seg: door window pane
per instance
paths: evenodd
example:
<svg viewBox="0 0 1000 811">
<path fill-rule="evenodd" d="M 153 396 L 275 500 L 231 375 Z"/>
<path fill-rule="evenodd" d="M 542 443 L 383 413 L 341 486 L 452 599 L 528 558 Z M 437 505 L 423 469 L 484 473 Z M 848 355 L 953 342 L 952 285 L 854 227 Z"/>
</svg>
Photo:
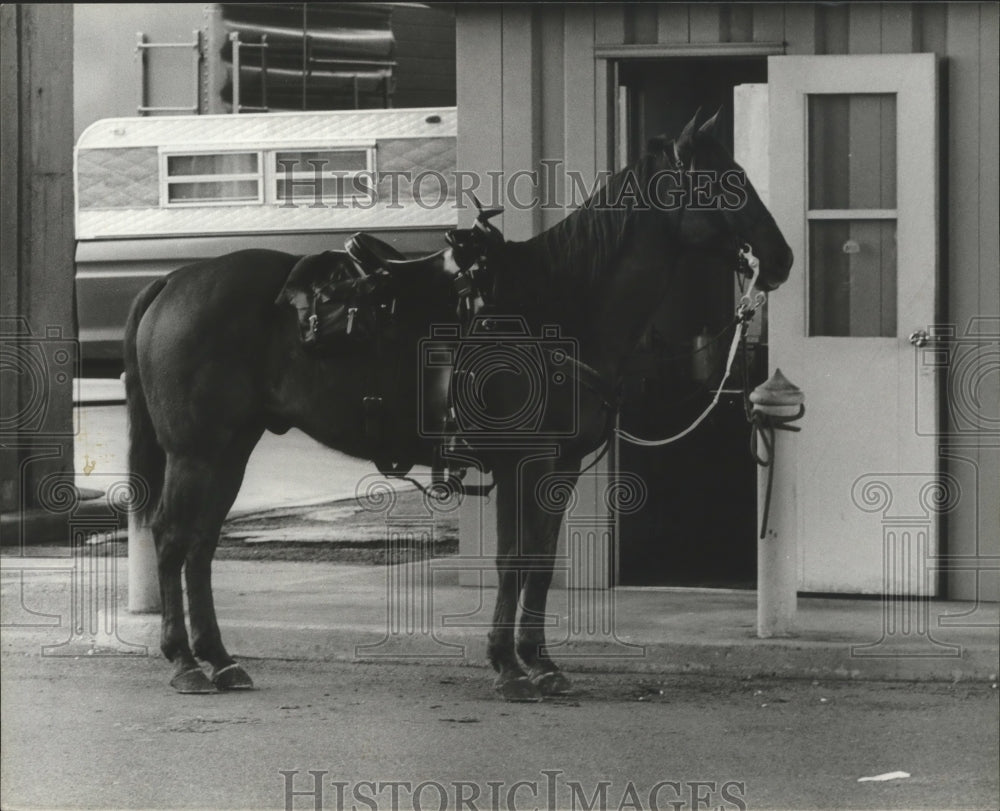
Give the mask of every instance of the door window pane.
<svg viewBox="0 0 1000 811">
<path fill-rule="evenodd" d="M 833 94 L 808 96 L 809 265 L 809 336 L 890 337 L 896 336 L 897 274 L 896 243 L 896 136 L 896 99 L 894 94 Z"/>
<path fill-rule="evenodd" d="M 896 207 L 896 99 L 895 94 L 809 95 L 809 209 L 891 209 Z"/>
<path fill-rule="evenodd" d="M 809 225 L 809 332 L 810 336 L 892 337 L 896 336 L 896 221 L 892 219 L 878 220 L 839 220 L 811 221 Z"/>
</svg>

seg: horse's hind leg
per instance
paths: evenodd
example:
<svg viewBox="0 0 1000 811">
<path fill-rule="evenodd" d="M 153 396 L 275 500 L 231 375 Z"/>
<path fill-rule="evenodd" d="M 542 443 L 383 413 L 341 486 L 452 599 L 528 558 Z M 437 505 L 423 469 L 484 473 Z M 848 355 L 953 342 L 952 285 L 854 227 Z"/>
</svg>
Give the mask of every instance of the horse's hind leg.
<svg viewBox="0 0 1000 811">
<path fill-rule="evenodd" d="M 163 492 L 152 523 L 153 534 L 156 547 L 158 574 L 162 608 L 161 633 L 161 652 L 175 666 L 170 685 L 182 693 L 214 692 L 214 687 L 198 666 L 190 647 L 185 623 L 184 602 L 181 573 L 192 537 L 189 531 L 186 498 L 188 493 L 197 491 L 202 483 L 196 467 L 192 467 L 186 460 L 168 456 Z"/>
<path fill-rule="evenodd" d="M 247 459 L 260 434 L 256 431 L 211 460 L 194 457 L 169 457 L 158 530 L 155 526 L 164 610 L 162 652 L 175 664 L 175 675 L 171 684 L 181 691 L 213 690 L 212 684 L 221 689 L 247 688 L 253 685 L 250 678 L 234 661 L 223 646 L 216 618 L 211 583 L 211 565 L 223 521 L 238 492 Z M 180 573 L 182 564 L 186 580 L 194 651 L 188 646 L 180 584 Z M 211 682 L 203 675 L 194 657 L 211 663 L 213 669 Z"/>
<path fill-rule="evenodd" d="M 227 451 L 214 460 L 207 477 L 210 481 L 213 495 L 206 505 L 186 555 L 185 572 L 190 622 L 193 640 L 193 652 L 196 657 L 212 666 L 211 680 L 218 689 L 250 689 L 253 685 L 251 678 L 241 666 L 237 664 L 223 645 L 215 611 L 211 577 L 211 568 L 222 525 L 238 493 L 249 456 L 260 437 L 261 431 L 251 430 L 233 440 Z"/>
</svg>

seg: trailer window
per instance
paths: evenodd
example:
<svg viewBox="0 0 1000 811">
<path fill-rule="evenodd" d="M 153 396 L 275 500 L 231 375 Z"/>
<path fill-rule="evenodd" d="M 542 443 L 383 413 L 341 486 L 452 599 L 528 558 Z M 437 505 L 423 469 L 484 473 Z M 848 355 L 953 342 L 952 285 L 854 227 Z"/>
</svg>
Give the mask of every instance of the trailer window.
<svg viewBox="0 0 1000 811">
<path fill-rule="evenodd" d="M 368 149 L 352 149 L 292 151 L 274 152 L 275 199 L 280 202 L 297 201 L 310 201 L 328 204 L 349 201 L 366 193 L 367 184 L 359 181 L 357 176 L 372 171 L 372 151 Z"/>
<path fill-rule="evenodd" d="M 261 160 L 258 152 L 179 154 L 165 156 L 165 202 L 169 205 L 252 203 L 261 202 L 262 197 Z"/>
</svg>

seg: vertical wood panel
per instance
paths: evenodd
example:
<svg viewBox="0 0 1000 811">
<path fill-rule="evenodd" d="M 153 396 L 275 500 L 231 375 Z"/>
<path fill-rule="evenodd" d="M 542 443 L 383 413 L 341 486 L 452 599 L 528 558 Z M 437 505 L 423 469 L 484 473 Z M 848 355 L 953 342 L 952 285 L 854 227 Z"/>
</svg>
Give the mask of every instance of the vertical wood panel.
<svg viewBox="0 0 1000 811">
<path fill-rule="evenodd" d="M 479 180 L 477 195 L 485 205 L 499 204 L 499 199 L 492 197 L 487 172 L 501 169 L 503 165 L 503 74 L 501 8 L 494 6 L 463 4 L 456 9 L 456 60 L 458 133 L 457 166 L 460 171 L 474 172 Z M 466 210 L 460 218 L 460 224 L 470 224 L 474 216 Z M 503 215 L 494 222 L 503 230 Z M 471 201 L 462 201 L 464 205 L 471 205 Z"/>
<path fill-rule="evenodd" d="M 689 6 L 685 4 L 663 3 L 658 6 L 657 42 L 662 43 L 686 43 L 690 41 L 689 28 Z"/>
<path fill-rule="evenodd" d="M 1000 204 L 997 193 L 1000 183 L 1000 96 L 1000 77 L 997 70 L 997 60 L 1000 53 L 1000 6 L 994 3 L 981 4 L 979 63 L 980 112 L 979 129 L 979 174 L 982 191 L 980 198 L 980 232 L 981 238 L 979 262 L 980 278 L 980 312 L 985 315 L 1000 316 L 1000 224 Z M 982 402 L 995 405 L 1000 404 L 1000 376 L 993 374 L 990 379 L 993 386 L 992 393 L 987 392 Z M 1000 538 L 1000 531 L 994 536 Z"/>
<path fill-rule="evenodd" d="M 784 5 L 776 4 L 761 4 L 753 6 L 753 41 L 758 42 L 781 42 L 784 37 Z"/>
<path fill-rule="evenodd" d="M 540 20 L 542 49 L 541 120 L 542 136 L 541 159 L 548 161 L 559 161 L 553 170 L 542 170 L 543 186 L 543 199 L 546 203 L 541 213 L 541 229 L 547 229 L 563 218 L 563 211 L 557 207 L 563 199 L 565 185 L 564 154 L 564 112 L 566 103 L 563 70 L 564 52 L 564 11 L 561 5 L 547 4 L 542 7 Z"/>
<path fill-rule="evenodd" d="M 1000 7 L 994 3 L 984 3 L 980 5 L 979 72 L 980 113 L 979 128 L 979 174 L 982 191 L 979 200 L 980 233 L 979 260 L 979 313 L 991 319 L 994 334 L 1000 327 L 1000 205 L 997 192 L 1000 182 L 1000 136 L 1000 80 L 997 69 L 997 62 L 1000 55 Z M 997 484 L 1000 480 L 1000 439 L 994 434 L 991 440 L 984 439 L 978 457 L 981 479 L 985 484 L 983 491 L 984 502 L 977 534 L 979 555 L 1000 556 L 1000 512 L 997 508 Z M 997 373 L 995 354 L 991 360 L 983 356 L 977 378 L 982 384 L 980 399 L 983 416 L 995 427 L 1000 417 L 1000 377 Z M 1000 572 L 994 571 L 981 576 L 979 598 L 995 601 L 1000 600 Z"/>
<path fill-rule="evenodd" d="M 650 44 L 657 43 L 659 10 L 655 4 L 646 3 L 629 7 L 631 11 L 631 36 L 629 41 L 639 44 Z M 598 18 L 604 17 L 622 19 L 621 7 L 617 7 L 613 4 L 600 4 L 595 12 Z M 601 44 L 612 42 L 624 41 L 624 28 L 621 34 L 614 34 L 615 38 L 610 40 L 598 30 L 597 42 Z"/>
<path fill-rule="evenodd" d="M 948 321 L 954 323 L 958 335 L 963 335 L 981 306 L 979 275 L 980 215 L 979 210 L 981 198 L 979 152 L 980 97 L 979 92 L 980 71 L 979 10 L 976 6 L 950 3 L 947 9 L 948 107 L 949 122 L 948 131 L 948 255 L 944 269 L 948 300 Z M 968 460 L 965 464 L 954 462 L 949 465 L 949 472 L 957 478 L 963 497 L 958 509 L 949 515 L 947 555 L 976 555 L 979 550 L 981 528 L 976 514 L 990 510 L 995 503 L 995 483 L 985 486 L 979 468 L 981 453 L 972 437 L 961 438 L 948 455 Z M 949 575 L 949 596 L 975 596 L 977 589 L 976 577 L 970 572 L 956 572 Z M 962 427 L 950 412 L 946 417 L 945 431 L 953 432 Z"/>
<path fill-rule="evenodd" d="M 960 333 L 965 329 L 969 315 L 977 313 L 980 307 L 978 273 L 974 270 L 979 264 L 978 247 L 980 240 L 979 226 L 980 176 L 978 139 L 980 116 L 979 77 L 979 13 L 975 5 L 953 4 L 948 7 L 947 51 L 949 62 L 948 87 L 949 105 L 949 209 L 948 214 L 949 254 L 946 269 L 948 284 L 949 312 Z"/>
<path fill-rule="evenodd" d="M 595 172 L 603 172 L 614 165 L 611 153 L 614 145 L 615 89 L 614 65 L 605 60 L 597 60 L 595 67 L 595 84 L 594 88 L 595 110 Z M 624 35 L 624 20 L 619 8 L 612 4 L 604 4 L 595 9 L 595 42 L 600 43 L 619 41 Z M 645 18 L 643 24 L 651 27 L 655 36 L 656 16 Z M 655 9 L 652 5 L 641 7 L 646 10 Z"/>
<path fill-rule="evenodd" d="M 540 224 L 540 208 L 536 205 L 526 205 L 532 192 L 532 183 L 522 175 L 537 168 L 540 149 L 540 83 L 538 29 L 535 24 L 537 9 L 529 5 L 511 5 L 502 7 L 502 55 L 503 65 L 502 106 L 503 167 L 505 190 L 509 197 L 504 202 L 504 234 L 510 240 L 525 240 L 536 234 Z"/>
<path fill-rule="evenodd" d="M 913 4 L 907 3 L 882 3 L 881 8 L 881 53 L 912 53 L 919 52 L 919 40 L 916 22 L 916 15 Z"/>
<path fill-rule="evenodd" d="M 595 61 L 593 57 L 593 47 L 595 40 L 594 10 L 590 5 L 566 6 L 564 27 L 566 47 L 564 53 L 564 84 L 567 101 L 564 120 L 564 150 L 567 172 L 578 172 L 586 184 L 592 184 L 595 174 Z M 567 178 L 566 200 L 567 206 L 581 202 L 579 192 L 575 192 L 571 180 Z"/>
<path fill-rule="evenodd" d="M 36 506 L 40 481 L 49 474 L 69 473 L 73 466 L 73 419 L 72 396 L 76 349 L 72 151 L 73 145 L 73 7 L 68 4 L 7 4 L 2 8 L 3 90 L 3 222 L 0 282 L 3 286 L 0 313 L 5 319 L 3 341 L 12 345 L 11 359 L 21 357 L 18 343 L 40 341 L 45 378 L 26 385 L 29 375 L 5 375 L 1 404 L 5 426 L 0 444 L 1 508 Z M 37 420 L 28 424 L 21 418 L 41 407 Z M 69 351 L 66 360 L 59 360 L 53 352 L 57 347 Z M 12 376 L 23 381 L 6 390 Z"/>
<path fill-rule="evenodd" d="M 19 88 L 20 74 L 18 40 L 20 28 L 20 10 L 18 4 L 3 4 L 0 8 L 0 84 L 2 103 L 0 111 L 0 136 L 3 146 L 0 152 L 0 174 L 2 178 L 3 204 L 0 208 L 0 222 L 2 226 L 2 238 L 0 242 L 0 317 L 16 317 L 19 312 L 19 295 L 17 279 L 18 255 L 20 241 L 19 224 L 20 199 L 19 176 Z M 11 375 L 6 378 L 2 393 L 5 415 L 18 412 L 15 395 L 18 376 Z M 10 409 L 6 408 L 7 399 L 12 399 Z"/>
<path fill-rule="evenodd" d="M 689 14 L 690 23 L 689 34 L 691 43 L 717 43 L 720 38 L 720 4 L 714 3 L 699 3 L 691 4 Z"/>
<path fill-rule="evenodd" d="M 946 4 L 942 3 L 915 4 L 916 24 L 918 41 L 916 49 L 919 52 L 933 52 L 943 57 L 946 50 L 947 24 L 947 15 Z"/>
<path fill-rule="evenodd" d="M 740 3 L 725 6 L 728 11 L 728 41 L 735 42 L 749 42 L 753 40 L 753 7 L 749 4 Z"/>
<path fill-rule="evenodd" d="M 18 40 L 20 25 L 20 7 L 15 4 L 2 4 L 0 8 L 0 97 L 2 104 L 0 111 L 0 187 L 3 191 L 3 204 L 0 208 L 0 317 L 5 330 L 11 329 L 11 320 L 20 314 L 19 273 L 20 219 L 19 146 L 19 112 L 20 76 Z M 5 452 L 0 448 L 0 512 L 9 512 L 20 508 L 20 494 L 17 486 L 20 464 L 19 454 L 15 451 Z M 0 415 L 6 420 L 20 413 L 20 375 L 4 374 L 4 384 L 0 388 Z"/>
<path fill-rule="evenodd" d="M 848 33 L 849 21 L 848 17 L 849 9 L 846 4 L 837 6 L 817 6 L 818 30 L 821 35 L 817 53 L 827 55 L 846 54 L 848 50 Z"/>
<path fill-rule="evenodd" d="M 881 49 L 881 25 L 882 21 L 880 4 L 872 3 L 858 3 L 848 5 L 849 20 L 848 41 L 848 51 L 852 54 L 878 54 Z"/>
<path fill-rule="evenodd" d="M 784 39 L 787 43 L 787 53 L 792 54 L 798 54 L 809 55 L 817 53 L 817 18 L 816 5 L 809 3 L 791 3 L 784 6 Z"/>
</svg>

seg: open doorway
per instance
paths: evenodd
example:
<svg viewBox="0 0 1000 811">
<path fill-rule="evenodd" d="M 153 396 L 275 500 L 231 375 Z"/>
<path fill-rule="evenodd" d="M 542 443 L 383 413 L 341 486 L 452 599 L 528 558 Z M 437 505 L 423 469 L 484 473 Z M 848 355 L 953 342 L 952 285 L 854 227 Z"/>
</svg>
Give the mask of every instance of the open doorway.
<svg viewBox="0 0 1000 811">
<path fill-rule="evenodd" d="M 622 441 L 619 445 L 618 468 L 642 476 L 650 496 L 642 509 L 620 517 L 618 570 L 620 584 L 752 588 L 756 585 L 756 472 L 749 450 L 750 430 L 744 415 L 741 384 L 744 366 L 748 371 L 751 388 L 767 377 L 766 332 L 757 328 L 736 366 L 718 407 L 696 431 L 676 443 L 659 448 L 639 448 Z M 679 274 L 678 284 L 661 306 L 626 375 L 621 414 L 621 427 L 643 437 L 657 438 L 676 434 L 692 422 L 710 401 L 720 379 L 732 334 L 725 331 L 734 311 L 734 274 L 719 269 L 733 267 L 734 257 L 707 252 L 690 258 Z M 709 58 L 628 60 L 618 63 L 617 159 L 622 162 L 638 157 L 651 137 L 662 134 L 675 137 L 699 107 L 707 117 L 719 109 L 718 137 L 733 150 L 733 88 L 738 84 L 767 82 L 767 58 Z"/>
</svg>

